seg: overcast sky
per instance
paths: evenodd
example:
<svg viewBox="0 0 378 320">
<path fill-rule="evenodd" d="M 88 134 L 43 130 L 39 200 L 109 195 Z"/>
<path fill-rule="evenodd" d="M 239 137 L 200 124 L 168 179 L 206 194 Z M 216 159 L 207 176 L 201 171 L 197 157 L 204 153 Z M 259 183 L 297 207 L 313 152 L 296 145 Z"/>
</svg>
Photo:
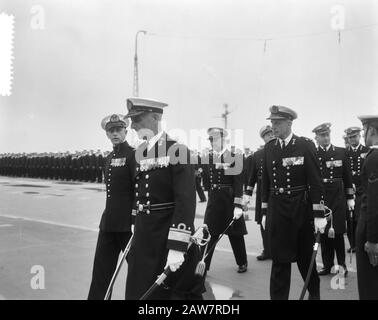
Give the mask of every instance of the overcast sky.
<svg viewBox="0 0 378 320">
<path fill-rule="evenodd" d="M 210 126 L 222 126 L 223 103 L 228 103 L 230 111 L 229 128 L 244 130 L 244 145 L 256 149 L 262 142 L 258 135 L 259 128 L 267 123 L 268 109 L 273 104 L 287 105 L 298 112 L 299 118 L 294 121 L 294 131 L 298 134 L 313 138 L 312 129 L 321 122 L 333 122 L 333 140 L 336 145 L 343 145 L 342 137 L 345 127 L 361 124 L 355 116 L 366 113 L 378 113 L 378 0 L 314 0 L 290 0 L 237 0 L 186 0 L 143 1 L 119 0 L 38 0 L 45 12 L 45 28 L 37 31 L 30 26 L 34 15 L 31 11 L 36 2 L 27 0 L 0 0 L 0 10 L 15 15 L 15 47 L 14 76 L 12 96 L 0 98 L 0 152 L 33 152 L 93 149 L 109 149 L 109 144 L 100 126 L 101 118 L 112 113 L 126 113 L 125 98 L 132 96 L 133 76 L 134 38 L 137 30 L 145 29 L 148 33 L 139 37 L 139 78 L 140 96 L 161 100 L 169 104 L 164 115 L 168 129 L 204 129 Z M 331 27 L 331 7 L 341 3 L 345 8 L 345 28 L 339 45 L 337 34 Z M 264 54 L 264 38 L 269 38 Z"/>
</svg>

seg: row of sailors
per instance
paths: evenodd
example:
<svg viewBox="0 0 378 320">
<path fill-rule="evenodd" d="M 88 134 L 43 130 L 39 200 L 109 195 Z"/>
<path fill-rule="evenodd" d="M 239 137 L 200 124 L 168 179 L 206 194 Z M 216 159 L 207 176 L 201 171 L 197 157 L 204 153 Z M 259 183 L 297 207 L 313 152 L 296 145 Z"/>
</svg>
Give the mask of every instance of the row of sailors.
<svg viewBox="0 0 378 320">
<path fill-rule="evenodd" d="M 103 178 L 104 160 L 109 152 L 102 153 L 100 150 L 95 151 L 91 150 L 89 151 L 85 150 L 81 152 L 77 151 L 74 153 L 67 152 L 49 153 L 10 153 L 0 154 L 0 175 L 6 176 L 21 177 L 37 178 L 57 180 L 95 182 L 102 182 Z"/>
</svg>

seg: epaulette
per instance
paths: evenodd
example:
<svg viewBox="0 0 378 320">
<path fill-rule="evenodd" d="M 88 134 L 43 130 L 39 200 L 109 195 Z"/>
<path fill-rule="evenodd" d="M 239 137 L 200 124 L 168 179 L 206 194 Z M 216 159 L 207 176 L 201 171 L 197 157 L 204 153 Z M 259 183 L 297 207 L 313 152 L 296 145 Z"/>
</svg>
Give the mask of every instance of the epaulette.
<svg viewBox="0 0 378 320">
<path fill-rule="evenodd" d="M 299 138 L 306 140 L 304 141 L 313 142 L 311 139 L 304 136 L 302 136 Z"/>
</svg>

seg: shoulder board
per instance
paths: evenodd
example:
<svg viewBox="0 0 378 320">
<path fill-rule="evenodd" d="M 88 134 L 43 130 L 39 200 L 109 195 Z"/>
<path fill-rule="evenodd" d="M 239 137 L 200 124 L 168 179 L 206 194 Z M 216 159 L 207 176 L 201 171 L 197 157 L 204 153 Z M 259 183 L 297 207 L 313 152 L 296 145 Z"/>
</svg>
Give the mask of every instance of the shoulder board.
<svg viewBox="0 0 378 320">
<path fill-rule="evenodd" d="M 308 142 L 313 142 L 311 139 L 303 136 L 302 136 L 298 138 L 304 140 Z"/>
</svg>

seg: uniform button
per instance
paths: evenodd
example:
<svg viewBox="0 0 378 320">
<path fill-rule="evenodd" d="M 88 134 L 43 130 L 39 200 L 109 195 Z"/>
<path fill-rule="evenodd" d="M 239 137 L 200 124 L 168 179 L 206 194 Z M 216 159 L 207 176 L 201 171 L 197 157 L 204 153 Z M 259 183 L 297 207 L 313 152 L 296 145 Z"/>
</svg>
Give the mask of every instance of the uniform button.
<svg viewBox="0 0 378 320">
<path fill-rule="evenodd" d="M 274 174 L 273 172 L 273 176 L 276 176 L 275 172 Z"/>
<path fill-rule="evenodd" d="M 108 195 L 108 198 L 110 198 L 110 195 Z"/>
<path fill-rule="evenodd" d="M 277 181 L 275 178 L 274 180 L 275 184 Z"/>
<path fill-rule="evenodd" d="M 281 195 L 284 191 L 284 189 L 283 188 L 279 188 L 279 193 L 281 193 Z"/>
<path fill-rule="evenodd" d="M 110 190 L 107 190 L 107 192 L 110 192 Z"/>
<path fill-rule="evenodd" d="M 136 171 L 139 171 L 140 170 L 138 166 L 136 169 Z"/>
<path fill-rule="evenodd" d="M 138 205 L 139 205 L 140 201 L 139 200 L 135 203 Z"/>
<path fill-rule="evenodd" d="M 137 189 L 139 185 L 137 184 L 135 184 L 135 186 Z"/>
<path fill-rule="evenodd" d="M 290 172 L 287 172 L 287 176 L 290 176 Z"/>
<path fill-rule="evenodd" d="M 147 201 L 147 205 L 151 204 L 150 203 L 150 201 Z"/>
<path fill-rule="evenodd" d="M 290 182 L 290 179 L 287 179 L 287 182 Z"/>
<path fill-rule="evenodd" d="M 141 211 L 143 211 L 143 207 L 144 208 L 142 204 L 139 204 L 138 206 L 138 210 Z"/>
<path fill-rule="evenodd" d="M 292 187 L 290 186 L 292 185 L 287 185 L 288 188 Z"/>
<path fill-rule="evenodd" d="M 110 187 L 110 184 L 106 185 L 109 187 Z"/>
<path fill-rule="evenodd" d="M 134 194 L 137 196 L 140 194 L 137 192 Z"/>
<path fill-rule="evenodd" d="M 149 197 L 149 193 L 147 191 L 146 196 L 147 197 Z"/>
<path fill-rule="evenodd" d="M 141 178 L 138 176 L 137 175 L 136 180 L 139 180 Z"/>
<path fill-rule="evenodd" d="M 150 210 L 146 210 L 146 213 L 149 214 L 150 214 Z"/>
<path fill-rule="evenodd" d="M 145 187 L 148 188 L 148 186 L 150 185 L 146 184 Z"/>
<path fill-rule="evenodd" d="M 147 179 L 149 179 L 149 175 L 148 174 L 144 177 Z"/>
<path fill-rule="evenodd" d="M 273 167 L 273 170 L 276 170 L 276 167 Z"/>
<path fill-rule="evenodd" d="M 287 194 L 290 195 L 291 193 L 291 191 L 288 191 Z"/>
</svg>

